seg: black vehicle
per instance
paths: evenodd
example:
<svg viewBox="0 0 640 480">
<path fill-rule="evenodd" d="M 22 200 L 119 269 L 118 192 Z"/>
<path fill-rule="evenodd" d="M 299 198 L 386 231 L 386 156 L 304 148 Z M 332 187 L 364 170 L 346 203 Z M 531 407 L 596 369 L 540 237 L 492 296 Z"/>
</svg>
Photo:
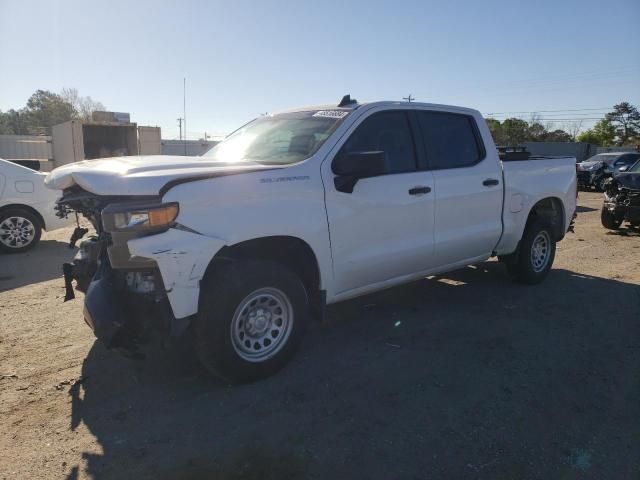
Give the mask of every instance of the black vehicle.
<svg viewBox="0 0 640 480">
<path fill-rule="evenodd" d="M 582 189 L 594 188 L 600 191 L 604 191 L 604 185 L 607 180 L 617 174 L 622 168 L 631 166 L 640 159 L 640 153 L 633 153 L 619 152 L 617 153 L 605 153 L 596 155 L 584 161 L 577 164 L 577 175 L 578 187 Z"/>
<path fill-rule="evenodd" d="M 640 160 L 630 168 L 623 172 L 621 172 L 605 182 L 605 186 L 604 202 L 601 213 L 601 217 L 602 225 L 606 228 L 614 230 L 619 228 L 623 221 L 629 221 L 633 227 L 640 225 Z"/>
</svg>

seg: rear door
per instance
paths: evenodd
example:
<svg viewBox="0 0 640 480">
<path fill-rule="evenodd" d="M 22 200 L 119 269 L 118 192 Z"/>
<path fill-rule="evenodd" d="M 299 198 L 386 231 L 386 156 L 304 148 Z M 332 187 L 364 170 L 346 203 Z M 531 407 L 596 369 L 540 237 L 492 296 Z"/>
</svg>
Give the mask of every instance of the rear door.
<svg viewBox="0 0 640 480">
<path fill-rule="evenodd" d="M 382 110 L 370 114 L 354 123 L 330 153 L 329 160 L 323 166 L 327 213 L 329 225 L 335 282 L 335 294 L 366 287 L 388 280 L 426 270 L 433 262 L 433 218 L 434 214 L 433 189 L 433 176 L 431 172 L 418 170 L 417 163 L 418 150 L 415 141 L 416 132 L 411 127 L 409 111 L 401 110 Z M 387 166 L 386 174 L 371 178 L 363 178 L 358 180 L 351 194 L 336 190 L 330 161 L 343 151 L 350 152 L 385 151 Z"/>
<path fill-rule="evenodd" d="M 490 255 L 502 232 L 502 211 L 503 191 L 501 167 L 496 152 L 487 152 L 475 120 L 471 115 L 438 111 L 419 110 L 417 115 L 426 153 L 427 166 L 433 172 L 435 187 L 435 222 L 434 226 L 435 246 L 435 262 L 441 266 Z"/>
</svg>

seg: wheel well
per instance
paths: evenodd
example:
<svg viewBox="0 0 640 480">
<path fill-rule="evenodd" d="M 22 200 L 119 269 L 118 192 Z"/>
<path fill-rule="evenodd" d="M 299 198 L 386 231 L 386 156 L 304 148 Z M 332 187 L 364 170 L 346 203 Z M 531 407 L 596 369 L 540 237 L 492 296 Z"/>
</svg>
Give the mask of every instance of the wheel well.
<svg viewBox="0 0 640 480">
<path fill-rule="evenodd" d="M 223 247 L 216 255 L 209 266 L 205 276 L 215 269 L 216 263 L 241 259 L 272 260 L 285 265 L 300 277 L 310 297 L 314 298 L 320 290 L 320 273 L 317 260 L 310 246 L 304 241 L 296 237 L 284 236 L 272 236 L 254 239 Z"/>
<path fill-rule="evenodd" d="M 46 226 L 43 218 L 39 212 L 33 208 L 27 205 L 21 204 L 8 204 L 0 207 L 0 213 L 7 210 L 15 208 L 16 209 L 20 209 L 25 210 L 33 214 L 40 222 L 40 227 L 46 230 Z"/>
<path fill-rule="evenodd" d="M 551 225 L 556 241 L 561 240 L 564 236 L 565 232 L 564 223 L 564 208 L 561 200 L 555 197 L 549 197 L 539 201 L 532 207 L 527 220 L 527 225 L 534 219 L 542 219 Z"/>
</svg>

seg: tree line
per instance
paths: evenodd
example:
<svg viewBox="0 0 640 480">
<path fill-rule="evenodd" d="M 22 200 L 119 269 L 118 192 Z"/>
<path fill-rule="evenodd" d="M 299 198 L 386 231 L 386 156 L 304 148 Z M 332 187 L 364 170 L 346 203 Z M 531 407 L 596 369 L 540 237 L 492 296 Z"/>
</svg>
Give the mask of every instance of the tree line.
<svg viewBox="0 0 640 480">
<path fill-rule="evenodd" d="M 517 145 L 526 142 L 587 142 L 602 146 L 640 145 L 640 114 L 635 106 L 623 101 L 617 105 L 590 129 L 579 133 L 579 126 L 572 129 L 555 128 L 552 123 L 543 124 L 540 116 L 535 115 L 528 121 L 518 118 L 508 118 L 502 121 L 492 118 L 486 119 L 496 145 Z M 28 100 L 25 106 L 18 110 L 11 109 L 5 112 L 0 111 L 0 134 L 32 135 L 50 134 L 52 126 L 73 119 L 89 120 L 93 111 L 106 109 L 104 105 L 88 96 L 80 96 L 76 88 L 65 88 L 59 94 L 46 90 L 37 90 Z"/>
<path fill-rule="evenodd" d="M 509 118 L 501 122 L 493 118 L 487 118 L 486 120 L 496 145 L 517 145 L 526 142 L 584 142 L 591 143 L 601 146 L 613 146 L 636 145 L 640 144 L 640 113 L 636 107 L 628 102 L 621 102 L 613 107 L 612 111 L 608 113 L 590 129 L 580 132 L 579 127 L 575 127 L 569 131 L 554 128 L 552 122 L 543 125 L 539 116 L 534 115 L 529 122 L 518 118 Z"/>
<path fill-rule="evenodd" d="M 18 110 L 12 109 L 5 112 L 0 111 L 0 134 L 11 135 L 33 135 L 50 134 L 52 126 L 72 119 L 89 120 L 93 111 L 105 110 L 105 106 L 100 101 L 95 101 L 89 96 L 80 96 L 76 88 L 64 88 L 59 94 L 46 90 L 37 90 L 27 101 L 26 106 Z"/>
</svg>

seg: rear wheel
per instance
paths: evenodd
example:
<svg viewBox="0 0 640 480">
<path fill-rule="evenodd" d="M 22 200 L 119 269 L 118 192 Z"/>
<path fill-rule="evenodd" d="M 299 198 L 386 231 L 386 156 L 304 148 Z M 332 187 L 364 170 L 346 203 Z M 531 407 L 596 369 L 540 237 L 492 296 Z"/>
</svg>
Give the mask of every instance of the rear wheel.
<svg viewBox="0 0 640 480">
<path fill-rule="evenodd" d="M 540 220 L 534 220 L 529 222 L 526 228 L 521 241 L 518 252 L 503 259 L 510 275 L 515 280 L 524 284 L 536 284 L 541 282 L 548 274 L 552 266 L 555 257 L 556 243 L 552 229 L 548 224 Z"/>
<path fill-rule="evenodd" d="M 603 206 L 601 212 L 601 222 L 604 227 L 611 230 L 617 230 L 622 223 L 622 219 L 617 219 L 607 208 Z"/>
<path fill-rule="evenodd" d="M 199 312 L 195 324 L 196 350 L 201 361 L 209 371 L 231 382 L 237 383 L 248 382 L 271 375 L 284 366 L 292 357 L 300 342 L 306 325 L 308 308 L 306 291 L 300 279 L 286 267 L 271 261 L 244 261 L 240 260 L 221 267 L 203 284 Z"/>
<path fill-rule="evenodd" d="M 25 209 L 19 208 L 10 208 L 0 212 L 0 251 L 7 253 L 18 253 L 26 251 L 34 247 L 38 242 L 41 236 L 42 229 L 40 220 L 31 212 Z"/>
</svg>

